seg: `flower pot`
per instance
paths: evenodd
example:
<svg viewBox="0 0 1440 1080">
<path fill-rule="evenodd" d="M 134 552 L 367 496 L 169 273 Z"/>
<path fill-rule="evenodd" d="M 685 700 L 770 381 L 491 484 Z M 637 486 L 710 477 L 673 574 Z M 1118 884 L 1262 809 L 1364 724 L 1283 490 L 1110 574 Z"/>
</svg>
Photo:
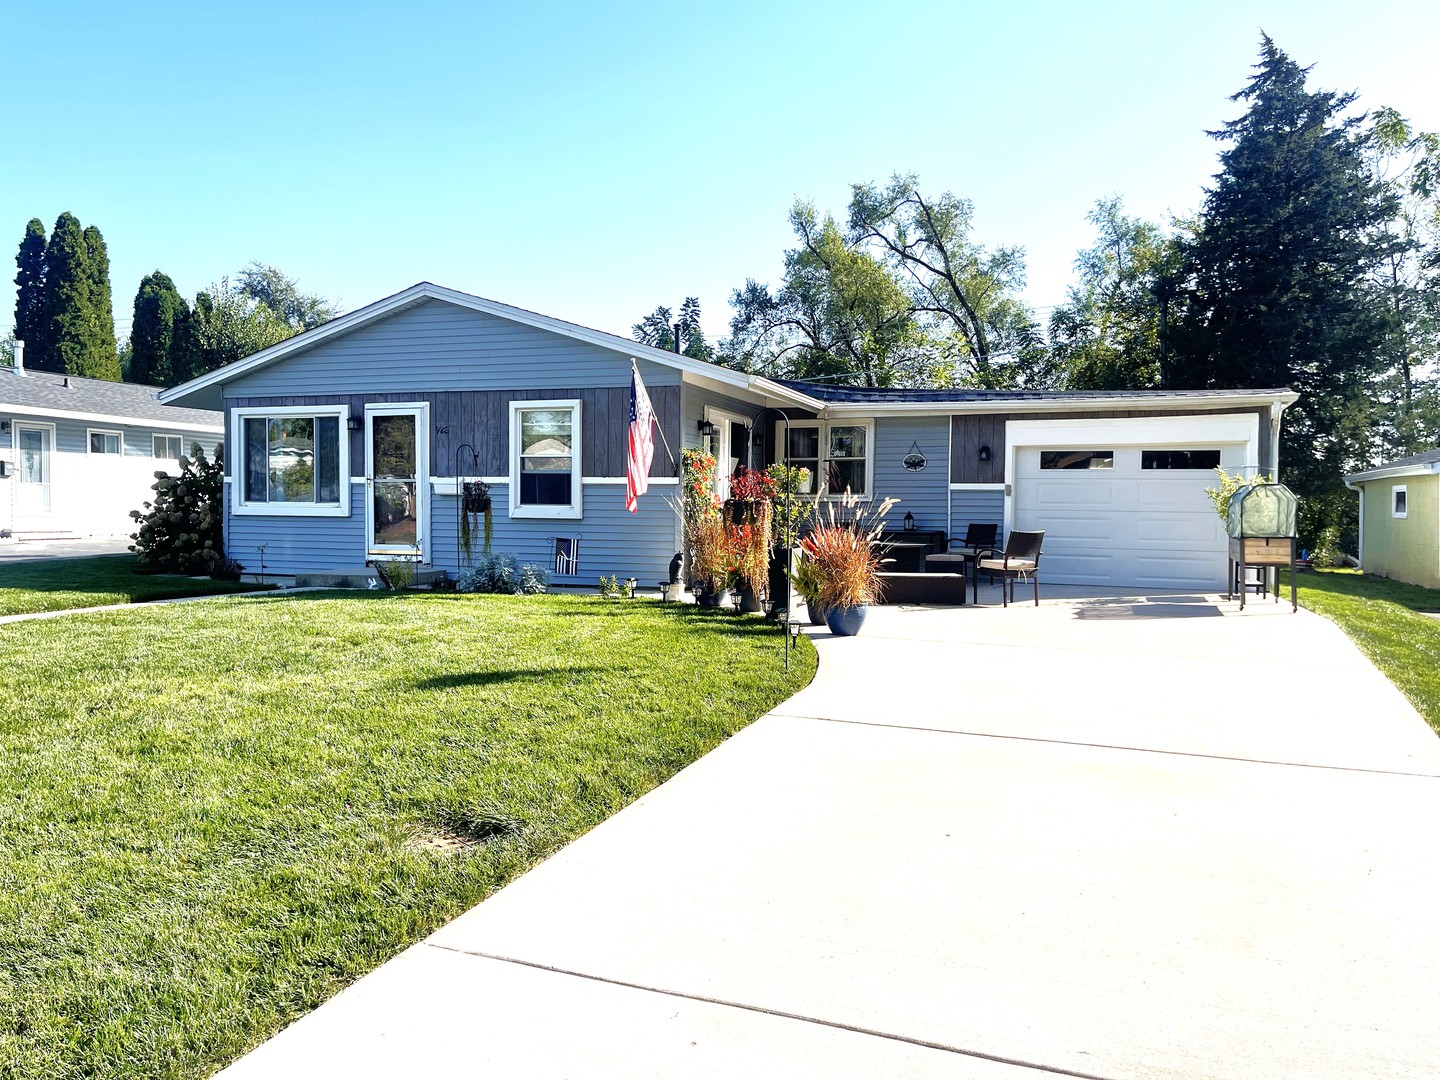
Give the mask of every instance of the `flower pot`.
<svg viewBox="0 0 1440 1080">
<path fill-rule="evenodd" d="M 740 600 L 740 611 L 750 613 L 757 613 L 764 610 L 759 595 L 748 583 L 741 586 L 738 592 Z"/>
<path fill-rule="evenodd" d="M 830 609 L 826 614 L 826 623 L 832 633 L 838 636 L 853 636 L 859 633 L 868 612 L 868 607 L 863 605 L 857 605 L 843 609 Z"/>
<path fill-rule="evenodd" d="M 713 590 L 709 589 L 703 589 L 696 595 L 699 606 L 709 608 L 719 608 L 731 604 L 730 589 Z"/>
<path fill-rule="evenodd" d="M 811 626 L 827 626 L 826 609 L 817 601 L 812 602 L 807 600 L 806 605 Z"/>
</svg>

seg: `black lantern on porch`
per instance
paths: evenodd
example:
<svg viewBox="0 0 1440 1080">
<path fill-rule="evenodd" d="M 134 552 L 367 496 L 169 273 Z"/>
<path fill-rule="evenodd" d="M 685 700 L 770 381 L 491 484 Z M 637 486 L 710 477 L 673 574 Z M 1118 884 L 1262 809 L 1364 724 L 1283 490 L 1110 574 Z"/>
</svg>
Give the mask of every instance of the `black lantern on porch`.
<svg viewBox="0 0 1440 1080">
<path fill-rule="evenodd" d="M 912 512 L 907 511 L 903 520 L 903 528 L 905 532 L 914 532 L 916 528 L 916 520 Z"/>
</svg>

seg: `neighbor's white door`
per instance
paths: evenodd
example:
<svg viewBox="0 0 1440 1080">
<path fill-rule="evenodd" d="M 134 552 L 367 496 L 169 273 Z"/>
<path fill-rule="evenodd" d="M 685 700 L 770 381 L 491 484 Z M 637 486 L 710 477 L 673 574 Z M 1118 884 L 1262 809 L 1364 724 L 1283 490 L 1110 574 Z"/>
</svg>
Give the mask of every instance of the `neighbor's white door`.
<svg viewBox="0 0 1440 1080">
<path fill-rule="evenodd" d="M 52 510 L 52 460 L 54 448 L 55 429 L 52 425 L 17 423 L 13 424 L 16 453 L 16 511 L 17 525 L 19 520 L 47 516 Z"/>
<path fill-rule="evenodd" d="M 385 406 L 367 406 L 365 417 L 367 510 L 367 554 L 371 556 L 416 556 L 425 561 L 429 508 L 429 489 L 427 424 L 428 410 L 425 405 Z"/>
</svg>

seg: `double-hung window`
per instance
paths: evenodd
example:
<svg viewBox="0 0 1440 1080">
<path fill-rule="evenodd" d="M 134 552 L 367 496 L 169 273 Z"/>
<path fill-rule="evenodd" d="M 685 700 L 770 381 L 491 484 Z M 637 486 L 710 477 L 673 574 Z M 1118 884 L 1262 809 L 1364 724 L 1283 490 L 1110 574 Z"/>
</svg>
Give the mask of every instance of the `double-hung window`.
<svg viewBox="0 0 1440 1080">
<path fill-rule="evenodd" d="M 88 453 L 92 455 L 123 455 L 123 434 L 119 431 L 88 429 Z"/>
<path fill-rule="evenodd" d="M 349 512 L 349 441 L 344 424 L 346 409 L 342 406 L 235 409 L 232 414 L 235 448 L 233 455 L 233 511 L 242 514 L 280 514 L 304 516 L 346 516 Z"/>
<path fill-rule="evenodd" d="M 152 435 L 152 456 L 158 459 L 163 459 L 172 461 L 177 460 L 182 456 L 182 437 L 177 435 L 157 435 Z"/>
<path fill-rule="evenodd" d="M 815 422 L 794 422 L 789 429 L 788 455 L 789 465 L 810 471 L 810 483 L 803 493 L 839 497 L 848 491 L 861 498 L 871 498 L 873 475 L 873 425 L 868 422 L 835 423 Z M 777 441 L 786 439 L 784 426 L 780 424 Z"/>
<path fill-rule="evenodd" d="M 557 518 L 582 518 L 581 431 L 581 402 L 577 400 L 513 401 L 510 408 L 510 513 L 512 517 Z"/>
</svg>

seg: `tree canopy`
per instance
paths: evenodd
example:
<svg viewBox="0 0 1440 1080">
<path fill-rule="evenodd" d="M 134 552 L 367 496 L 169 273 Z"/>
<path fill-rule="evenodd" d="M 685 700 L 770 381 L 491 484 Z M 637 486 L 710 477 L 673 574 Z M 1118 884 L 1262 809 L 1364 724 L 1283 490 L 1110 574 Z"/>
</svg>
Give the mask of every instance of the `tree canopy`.
<svg viewBox="0 0 1440 1080">
<path fill-rule="evenodd" d="M 44 251 L 41 293 L 42 298 L 38 350 L 32 361 L 28 340 L 26 364 L 38 369 L 116 381 L 120 378 L 109 277 L 108 253 L 98 227 L 83 227 L 74 215 L 66 211 L 60 215 Z M 32 238 L 28 229 L 26 239 L 22 244 L 22 256 Z"/>
</svg>

